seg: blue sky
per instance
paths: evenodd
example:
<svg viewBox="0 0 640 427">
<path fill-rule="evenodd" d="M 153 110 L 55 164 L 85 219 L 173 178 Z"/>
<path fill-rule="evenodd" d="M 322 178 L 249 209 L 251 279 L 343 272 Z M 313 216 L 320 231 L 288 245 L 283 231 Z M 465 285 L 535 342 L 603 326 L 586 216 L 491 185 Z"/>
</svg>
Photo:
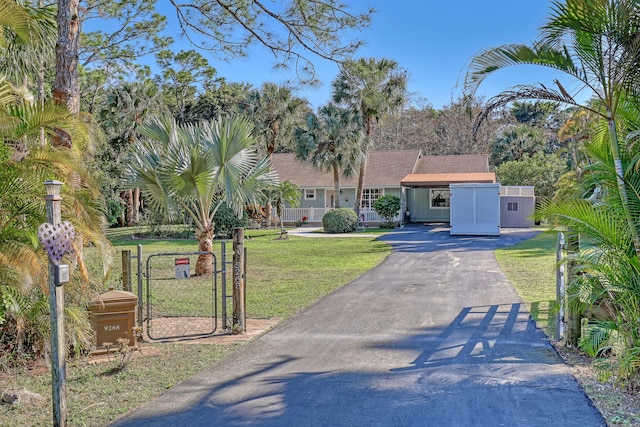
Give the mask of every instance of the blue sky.
<svg viewBox="0 0 640 427">
<path fill-rule="evenodd" d="M 539 28 L 549 14 L 551 0 L 487 0 L 483 1 L 471 0 L 370 0 L 366 3 L 360 0 L 351 0 L 355 4 L 368 4 L 378 11 L 373 17 L 372 26 L 359 35 L 367 45 L 357 52 L 357 57 L 385 57 L 394 60 L 409 72 L 409 90 L 424 98 L 435 108 L 440 108 L 459 97 L 467 64 L 474 55 L 483 49 L 509 43 L 529 43 L 537 38 Z M 225 62 L 203 53 L 218 71 L 218 76 L 224 77 L 229 81 L 242 81 L 251 83 L 256 87 L 267 81 L 282 83 L 293 77 L 292 73 L 272 69 L 276 62 L 271 54 L 257 46 L 251 50 L 248 57 Z M 550 72 L 541 72 L 539 67 L 516 67 L 509 70 L 503 70 L 488 78 L 480 87 L 479 95 L 488 98 L 515 84 L 530 83 L 551 83 L 556 76 Z M 317 58 L 314 62 L 322 83 L 321 88 L 311 88 L 300 91 L 298 95 L 306 97 L 315 108 L 328 101 L 331 95 L 330 84 L 338 72 L 337 64 Z M 186 43 L 180 43 L 180 36 L 173 34 L 180 49 L 191 49 Z"/>
</svg>

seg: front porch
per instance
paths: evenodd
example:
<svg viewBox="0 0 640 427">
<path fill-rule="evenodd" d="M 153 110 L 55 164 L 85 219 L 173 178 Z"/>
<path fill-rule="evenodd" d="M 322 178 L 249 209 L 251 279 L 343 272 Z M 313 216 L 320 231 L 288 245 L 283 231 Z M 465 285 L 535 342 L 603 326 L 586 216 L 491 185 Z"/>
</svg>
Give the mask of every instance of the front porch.
<svg viewBox="0 0 640 427">
<path fill-rule="evenodd" d="M 321 225 L 323 216 L 333 208 L 319 208 L 309 207 L 307 208 L 285 208 L 283 211 L 283 218 L 282 218 L 284 225 L 296 225 L 302 223 L 317 225 Z M 363 208 L 360 212 L 360 221 L 362 225 L 376 225 L 385 221 L 372 209 Z M 278 219 L 274 208 L 272 215 L 272 221 L 277 223 Z M 393 221 L 399 222 L 401 221 L 401 217 L 399 214 Z"/>
</svg>

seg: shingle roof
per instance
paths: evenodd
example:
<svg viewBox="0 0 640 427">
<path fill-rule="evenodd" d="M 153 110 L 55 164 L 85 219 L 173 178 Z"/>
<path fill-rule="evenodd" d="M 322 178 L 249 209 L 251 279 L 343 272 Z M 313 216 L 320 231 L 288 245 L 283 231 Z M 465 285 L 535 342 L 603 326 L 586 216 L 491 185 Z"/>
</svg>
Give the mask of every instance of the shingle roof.
<svg viewBox="0 0 640 427">
<path fill-rule="evenodd" d="M 495 174 L 489 172 L 488 155 L 462 155 L 422 156 L 419 150 L 399 150 L 397 151 L 375 151 L 370 153 L 365 178 L 365 187 L 379 188 L 384 187 L 397 187 L 401 184 L 409 186 L 439 185 L 447 179 L 446 174 L 451 182 L 495 182 Z M 314 168 L 308 163 L 301 162 L 295 158 L 294 154 L 274 154 L 272 158 L 273 167 L 277 171 L 281 181 L 289 180 L 304 188 L 333 188 L 333 172 L 323 172 Z M 340 177 L 340 187 L 357 187 L 357 175 L 350 178 Z"/>
<path fill-rule="evenodd" d="M 420 150 L 401 150 L 397 151 L 376 151 L 370 152 L 365 177 L 365 187 L 399 187 L 402 179 L 413 171 L 420 154 Z M 290 180 L 303 188 L 319 188 L 323 187 L 332 188 L 334 184 L 332 172 L 323 172 L 314 168 L 308 163 L 304 163 L 296 159 L 293 154 L 274 154 L 272 158 L 273 167 L 278 173 L 280 181 Z M 357 187 L 357 175 L 350 178 L 340 177 L 340 187 Z"/>
<path fill-rule="evenodd" d="M 488 155 L 480 154 L 476 155 L 452 155 L 424 156 L 419 159 L 413 174 L 432 174 L 455 173 L 484 173 L 489 172 L 488 159 Z"/>
</svg>

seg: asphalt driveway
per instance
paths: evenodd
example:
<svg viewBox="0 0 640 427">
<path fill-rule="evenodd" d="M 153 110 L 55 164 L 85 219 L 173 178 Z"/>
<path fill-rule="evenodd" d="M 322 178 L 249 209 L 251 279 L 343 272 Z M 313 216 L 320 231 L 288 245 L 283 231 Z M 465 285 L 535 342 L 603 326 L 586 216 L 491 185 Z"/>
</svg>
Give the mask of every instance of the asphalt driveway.
<svg viewBox="0 0 640 427">
<path fill-rule="evenodd" d="M 450 237 L 446 228 L 412 225 L 381 238 L 394 246 L 395 250 L 381 265 L 299 313 L 218 363 L 180 384 L 116 422 L 116 426 L 540 426 L 601 426 L 606 424 L 533 321 L 497 264 L 493 250 L 535 235 L 529 230 L 506 230 L 501 237 Z"/>
</svg>

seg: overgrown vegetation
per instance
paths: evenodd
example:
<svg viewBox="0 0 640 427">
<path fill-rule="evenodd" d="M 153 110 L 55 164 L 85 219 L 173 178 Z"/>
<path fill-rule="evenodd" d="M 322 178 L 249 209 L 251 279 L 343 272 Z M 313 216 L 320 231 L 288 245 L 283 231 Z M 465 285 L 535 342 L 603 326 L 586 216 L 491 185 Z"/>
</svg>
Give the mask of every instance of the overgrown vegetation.
<svg viewBox="0 0 640 427">
<path fill-rule="evenodd" d="M 553 2 L 552 10 L 541 30 L 541 38 L 530 45 L 513 44 L 485 50 L 473 59 L 465 80 L 465 93 L 471 97 L 487 76 L 509 66 L 534 64 L 564 73 L 580 91 L 590 90 L 591 100 L 581 103 L 556 79 L 554 88 L 541 85 L 521 85 L 505 91 L 488 101 L 476 123 L 476 128 L 496 109 L 522 99 L 557 102 L 570 106 L 577 119 L 563 128 L 571 155 L 572 173 L 561 181 L 565 186 L 555 199 L 541 203 L 537 216 L 579 235 L 579 242 L 567 259 L 569 276 L 568 303 L 578 317 L 586 318 L 592 325 L 581 338 L 579 324 L 567 336 L 568 345 L 580 345 L 594 355 L 611 356 L 607 363 L 600 363 L 619 384 L 634 390 L 640 386 L 640 330 L 637 325 L 640 308 L 640 182 L 638 131 L 640 127 L 637 105 L 640 96 L 637 66 L 640 62 L 640 51 L 636 40 L 640 23 L 640 3 L 630 0 L 567 0 Z M 580 151 L 587 156 L 577 156 Z"/>
<path fill-rule="evenodd" d="M 496 257 L 501 267 L 529 309 L 532 317 L 552 340 L 555 334 L 555 316 L 557 312 L 555 280 L 555 249 L 558 233 L 547 231 L 534 238 L 497 250 Z M 570 366 L 573 374 L 580 383 L 587 394 L 604 416 L 609 426 L 633 426 L 640 425 L 640 400 L 637 395 L 615 385 L 615 376 L 610 374 L 615 371 L 615 359 L 608 357 L 595 360 L 590 357 L 586 357 L 584 353 L 573 347 L 567 347 L 555 341 L 556 348 L 562 357 Z"/>
</svg>

